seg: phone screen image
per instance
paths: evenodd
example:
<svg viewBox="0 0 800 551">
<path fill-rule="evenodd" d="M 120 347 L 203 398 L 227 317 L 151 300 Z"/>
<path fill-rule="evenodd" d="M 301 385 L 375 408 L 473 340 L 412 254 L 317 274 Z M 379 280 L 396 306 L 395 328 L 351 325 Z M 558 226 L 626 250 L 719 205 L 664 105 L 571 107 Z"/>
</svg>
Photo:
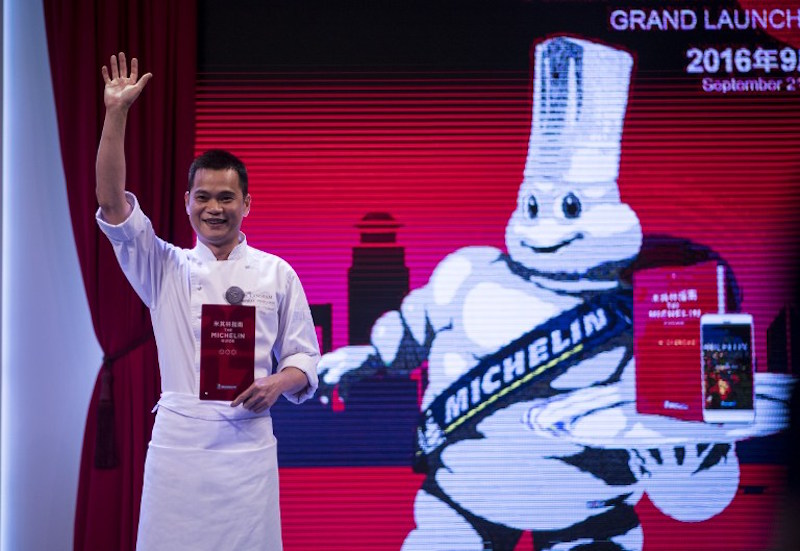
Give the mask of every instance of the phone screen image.
<svg viewBox="0 0 800 551">
<path fill-rule="evenodd" d="M 711 422 L 745 422 L 752 421 L 754 417 L 754 395 L 752 321 L 749 316 L 741 314 L 723 315 L 705 315 L 701 321 L 702 369 L 704 396 L 704 420 Z"/>
</svg>

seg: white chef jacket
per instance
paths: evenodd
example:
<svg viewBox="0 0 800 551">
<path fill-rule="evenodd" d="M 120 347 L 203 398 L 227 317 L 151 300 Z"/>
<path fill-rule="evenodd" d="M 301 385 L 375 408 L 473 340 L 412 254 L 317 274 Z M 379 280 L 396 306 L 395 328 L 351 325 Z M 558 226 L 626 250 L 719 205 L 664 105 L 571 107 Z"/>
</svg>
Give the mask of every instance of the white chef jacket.
<svg viewBox="0 0 800 551">
<path fill-rule="evenodd" d="M 218 261 L 207 247 L 199 241 L 193 249 L 181 249 L 157 237 L 133 194 L 125 193 L 132 208 L 131 216 L 117 226 L 105 222 L 99 209 L 96 216 L 100 228 L 109 238 L 124 274 L 150 310 L 160 365 L 162 393 L 146 461 L 137 550 L 224 549 L 235 548 L 281 550 L 276 447 L 269 411 L 257 414 L 241 407 L 231 408 L 228 402 L 199 400 L 201 308 L 203 304 L 226 304 L 225 293 L 233 285 L 246 293 L 242 304 L 256 306 L 255 379 L 272 372 L 272 352 L 278 362 L 277 371 L 292 365 L 304 371 L 309 385 L 299 393 L 287 393 L 283 396 L 297 404 L 312 396 L 318 385 L 316 366 L 320 358 L 316 334 L 307 301 L 297 275 L 286 261 L 248 246 L 244 233 L 226 261 Z"/>
</svg>

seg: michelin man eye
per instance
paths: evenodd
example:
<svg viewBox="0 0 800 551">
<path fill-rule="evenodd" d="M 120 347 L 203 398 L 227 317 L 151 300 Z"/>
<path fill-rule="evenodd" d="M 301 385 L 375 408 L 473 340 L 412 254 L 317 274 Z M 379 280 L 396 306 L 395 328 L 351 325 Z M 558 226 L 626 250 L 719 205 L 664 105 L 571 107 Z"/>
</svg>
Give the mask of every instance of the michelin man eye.
<svg viewBox="0 0 800 551">
<path fill-rule="evenodd" d="M 578 198 L 574 193 L 568 193 L 564 198 L 562 204 L 562 209 L 564 214 L 566 218 L 575 218 L 579 217 L 582 209 L 580 200 Z"/>
<path fill-rule="evenodd" d="M 527 211 L 528 217 L 532 219 L 537 217 L 539 208 L 535 197 L 531 195 L 527 200 Z"/>
</svg>

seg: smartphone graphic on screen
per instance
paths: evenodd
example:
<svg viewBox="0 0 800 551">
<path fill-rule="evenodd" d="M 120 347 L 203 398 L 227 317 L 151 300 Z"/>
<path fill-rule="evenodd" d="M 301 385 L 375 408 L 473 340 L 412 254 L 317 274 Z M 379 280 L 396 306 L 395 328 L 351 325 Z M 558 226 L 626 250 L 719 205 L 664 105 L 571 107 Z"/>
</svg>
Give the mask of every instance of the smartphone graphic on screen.
<svg viewBox="0 0 800 551">
<path fill-rule="evenodd" d="M 701 355 L 703 402 L 703 418 L 705 422 L 718 423 L 734 422 L 745 423 L 753 422 L 755 417 L 754 394 L 754 374 L 753 319 L 750 314 L 706 314 L 701 317 Z"/>
</svg>

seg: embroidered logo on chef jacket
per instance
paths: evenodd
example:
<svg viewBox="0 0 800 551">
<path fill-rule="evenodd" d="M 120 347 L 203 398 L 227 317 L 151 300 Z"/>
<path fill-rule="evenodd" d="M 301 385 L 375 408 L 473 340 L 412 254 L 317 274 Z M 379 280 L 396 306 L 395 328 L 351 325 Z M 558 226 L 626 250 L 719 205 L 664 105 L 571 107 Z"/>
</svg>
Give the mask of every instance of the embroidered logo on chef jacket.
<svg viewBox="0 0 800 551">
<path fill-rule="evenodd" d="M 277 303 L 275 295 L 273 292 L 263 291 L 245 291 L 242 304 L 247 305 L 251 305 L 263 308 L 267 311 L 272 312 L 277 311 Z"/>
</svg>

